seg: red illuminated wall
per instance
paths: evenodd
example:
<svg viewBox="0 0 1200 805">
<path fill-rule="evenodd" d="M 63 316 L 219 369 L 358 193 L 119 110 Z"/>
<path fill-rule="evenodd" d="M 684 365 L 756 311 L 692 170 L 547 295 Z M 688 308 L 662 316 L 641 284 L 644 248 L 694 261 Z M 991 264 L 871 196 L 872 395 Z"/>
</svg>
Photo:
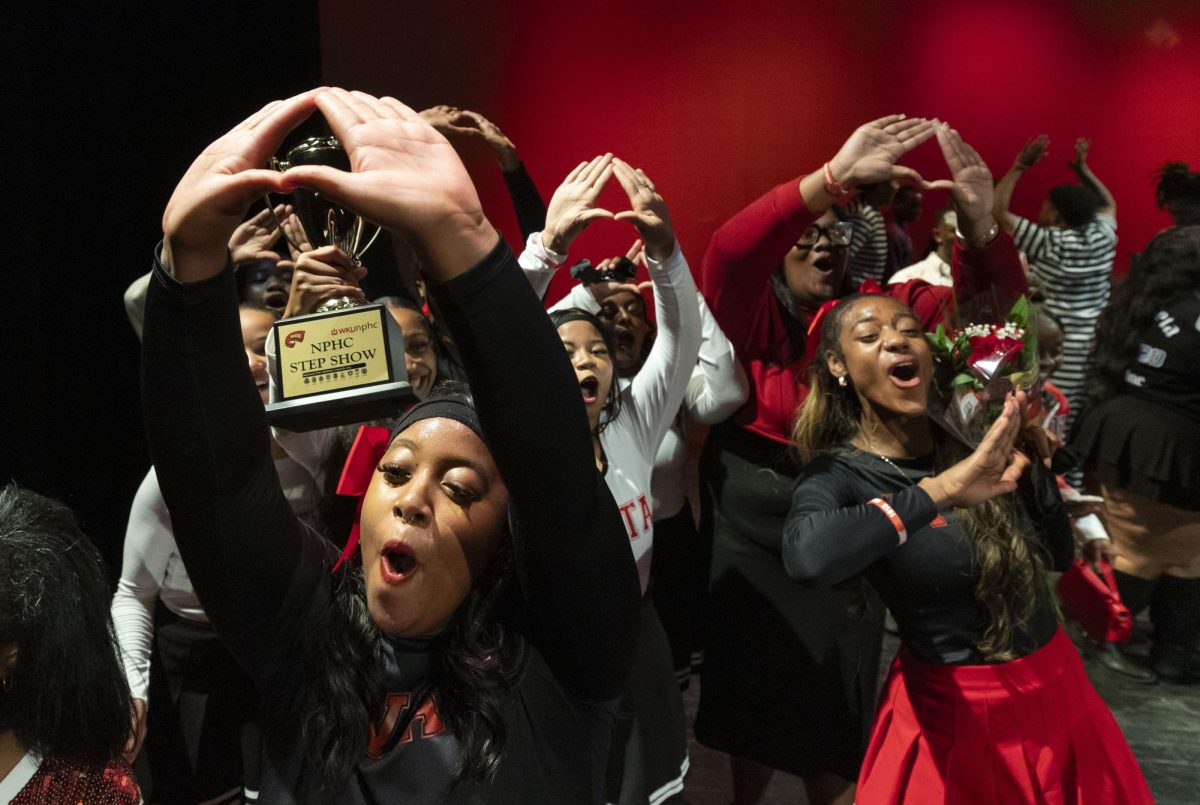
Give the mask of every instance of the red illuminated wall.
<svg viewBox="0 0 1200 805">
<path fill-rule="evenodd" d="M 1200 4 L 1189 2 L 864 2 L 661 2 L 617 0 L 594 4 L 535 2 L 492 3 L 451 0 L 435 3 L 321 0 L 323 76 L 327 82 L 396 96 L 417 108 L 444 102 L 478 110 L 498 123 L 514 141 L 547 199 L 562 176 L 581 160 L 608 149 L 647 170 L 669 202 L 685 252 L 697 267 L 713 228 L 755 196 L 776 183 L 820 166 L 859 122 L 891 112 L 943 117 L 958 128 L 1000 176 L 1027 137 L 1044 132 L 1052 138 L 1051 155 L 1019 185 L 1013 208 L 1034 216 L 1048 187 L 1074 178 L 1064 165 L 1076 135 L 1093 139 L 1092 165 L 1118 199 L 1122 255 L 1118 267 L 1168 220 L 1153 207 L 1150 174 L 1166 158 L 1198 161 L 1195 144 L 1200 125 Z M 482 149 L 467 157 L 490 217 L 516 243 L 520 237 L 496 167 Z M 572 255 L 600 257 L 623 251 L 633 234 L 627 226 L 602 223 L 583 235 Z M 930 178 L 945 173 L 936 146 L 928 143 L 907 160 Z M 627 205 L 614 181 L 604 201 L 615 210 Z M 930 193 L 920 232 L 945 195 Z"/>
</svg>

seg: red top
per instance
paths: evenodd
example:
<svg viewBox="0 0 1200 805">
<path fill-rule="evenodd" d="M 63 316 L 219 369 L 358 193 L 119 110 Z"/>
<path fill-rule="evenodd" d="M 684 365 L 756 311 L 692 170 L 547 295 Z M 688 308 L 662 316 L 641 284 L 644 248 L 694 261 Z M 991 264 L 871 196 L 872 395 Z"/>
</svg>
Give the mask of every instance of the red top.
<svg viewBox="0 0 1200 805">
<path fill-rule="evenodd" d="M 142 801 L 137 783 L 130 768 L 122 761 L 117 761 L 105 769 L 75 766 L 50 759 L 42 760 L 35 774 L 10 801 L 10 805 L 136 805 Z"/>
<path fill-rule="evenodd" d="M 754 433 L 787 444 L 795 413 L 807 394 L 807 362 L 802 358 L 789 362 L 790 345 L 784 321 L 768 279 L 816 216 L 806 208 L 798 190 L 799 178 L 771 190 L 727 221 L 714 233 L 702 265 L 701 284 L 703 294 L 724 333 L 730 340 L 753 383 L 753 394 L 736 416 L 736 422 Z M 887 286 L 884 293 L 911 306 L 929 331 L 950 318 L 956 288 L 961 302 L 995 288 L 997 307 L 1005 312 L 1027 289 L 1027 282 L 1010 234 L 1002 233 L 984 249 L 963 249 L 956 245 L 952 266 L 954 289 L 931 285 L 921 280 Z"/>
</svg>

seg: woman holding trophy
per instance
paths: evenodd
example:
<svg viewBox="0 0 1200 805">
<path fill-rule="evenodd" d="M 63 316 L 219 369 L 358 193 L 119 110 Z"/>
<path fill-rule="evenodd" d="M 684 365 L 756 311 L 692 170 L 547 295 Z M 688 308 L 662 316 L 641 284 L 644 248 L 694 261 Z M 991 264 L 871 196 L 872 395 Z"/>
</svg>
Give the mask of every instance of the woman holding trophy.
<svg viewBox="0 0 1200 805">
<path fill-rule="evenodd" d="M 563 347 L 512 255 L 484 216 L 472 183 L 450 145 L 410 109 L 396 100 L 325 88 L 268 105 L 212 144 L 183 176 L 164 212 L 164 241 L 147 304 L 145 363 L 147 431 L 160 483 L 193 584 L 216 630 L 254 679 L 268 716 L 262 800 L 274 802 L 532 802 L 551 793 L 561 801 L 599 802 L 616 698 L 628 673 L 639 619 L 639 587 L 622 520 L 595 464 L 587 417 Z M 359 558 L 330 573 L 338 552 L 293 517 L 282 494 L 267 445 L 267 425 L 238 349 L 236 308 L 224 244 L 251 202 L 265 192 L 286 192 L 303 183 L 417 245 L 433 298 L 460 348 L 473 395 L 432 396 L 402 417 L 370 477 L 361 512 Z M 348 151 L 353 173 L 315 165 L 281 173 L 262 168 L 280 140 L 317 107 Z"/>
</svg>

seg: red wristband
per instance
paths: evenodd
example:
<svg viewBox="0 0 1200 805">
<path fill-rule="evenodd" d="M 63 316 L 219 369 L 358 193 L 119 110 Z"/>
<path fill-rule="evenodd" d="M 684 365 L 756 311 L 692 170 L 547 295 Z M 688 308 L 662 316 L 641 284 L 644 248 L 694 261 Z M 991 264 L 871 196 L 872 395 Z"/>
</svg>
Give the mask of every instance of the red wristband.
<svg viewBox="0 0 1200 805">
<path fill-rule="evenodd" d="M 828 194 L 841 197 L 848 195 L 849 190 L 836 180 L 832 172 L 830 163 L 826 162 L 823 167 L 824 188 Z"/>
<path fill-rule="evenodd" d="M 907 533 L 905 525 L 893 507 L 881 498 L 874 498 L 867 503 L 876 507 L 886 516 L 898 535 L 899 539 L 898 545 L 903 545 L 907 539 Z"/>
</svg>

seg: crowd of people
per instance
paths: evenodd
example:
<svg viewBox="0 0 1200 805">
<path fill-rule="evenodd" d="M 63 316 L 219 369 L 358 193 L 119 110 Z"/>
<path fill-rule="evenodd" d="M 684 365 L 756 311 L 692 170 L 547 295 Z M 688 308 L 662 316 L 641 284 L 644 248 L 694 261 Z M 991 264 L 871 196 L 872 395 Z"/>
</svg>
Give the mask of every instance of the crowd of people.
<svg viewBox="0 0 1200 805">
<path fill-rule="evenodd" d="M 1200 683 L 1200 176 L 1178 162 L 1163 167 L 1155 200 L 1175 221 L 1139 252 L 1113 291 L 1117 203 L 1088 165 L 1089 141 L 1074 144 L 1076 183 L 1051 189 L 1036 223 L 1009 212 L 1018 179 L 1047 155 L 1048 138 L 1030 139 L 1000 179 L 948 122 L 894 115 L 862 124 L 827 161 L 773 187 L 718 228 L 707 245 L 679 243 L 665 197 L 645 171 L 609 152 L 580 162 L 544 202 L 511 141 L 483 115 L 442 105 L 418 113 L 395 99 L 325 87 L 269 104 L 212 143 L 182 176 L 166 207 L 151 270 L 126 292 L 127 313 L 142 343 L 144 413 L 153 464 L 133 499 L 115 597 L 98 554 L 64 506 L 13 484 L 0 492 L 0 794 L 15 803 L 452 802 L 663 803 L 680 799 L 689 767 L 688 736 L 728 756 L 735 805 L 758 803 L 776 769 L 801 777 L 810 803 L 1151 803 L 1139 765 L 1063 628 L 1051 578 L 1076 556 L 1112 564 L 1121 596 L 1134 613 L 1148 607 L 1153 645 L 1148 664 L 1105 645 L 1103 663 L 1138 682 Z M 277 400 L 275 322 L 310 313 L 329 299 L 364 296 L 360 261 L 306 232 L 289 204 L 261 207 L 263 195 L 310 188 L 379 225 L 398 248 L 393 292 L 378 299 L 399 324 L 414 401 L 373 422 L 296 432 L 269 425 L 264 406 Z M 1038 370 L 996 398 L 994 421 L 974 440 L 946 426 L 928 334 L 1006 312 L 1023 298 L 1034 302 Z M 524 240 L 510 247 L 488 220 L 457 150 L 478 141 L 492 150 L 504 175 Z M 265 167 L 290 132 L 317 112 L 346 149 L 351 170 L 305 164 L 281 172 Z M 630 225 L 630 250 L 591 263 L 570 254 L 581 232 L 602 219 Z M 924 142 L 940 148 L 950 178 L 928 181 L 900 161 Z M 914 244 L 912 228 L 930 195 L 944 195 L 927 248 Z M 902 645 L 879 691 L 886 611 Z M 557 270 L 582 279 L 549 308 L 542 301 Z M 681 692 L 699 678 L 696 723 L 687 724 Z M 629 208 L 615 213 L 599 205 L 607 187 L 620 186 Z"/>
</svg>

